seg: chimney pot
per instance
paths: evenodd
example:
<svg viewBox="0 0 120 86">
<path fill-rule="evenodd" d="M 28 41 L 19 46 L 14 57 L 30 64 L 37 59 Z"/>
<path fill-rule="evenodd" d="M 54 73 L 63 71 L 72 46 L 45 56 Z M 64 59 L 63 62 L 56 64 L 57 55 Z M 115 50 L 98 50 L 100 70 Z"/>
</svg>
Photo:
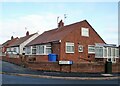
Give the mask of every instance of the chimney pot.
<svg viewBox="0 0 120 86">
<path fill-rule="evenodd" d="M 15 37 L 11 36 L 11 40 Z"/>
<path fill-rule="evenodd" d="M 29 35 L 29 31 L 27 31 L 26 34 L 27 37 Z"/>
<path fill-rule="evenodd" d="M 64 25 L 63 21 L 61 20 L 58 24 L 58 28 L 65 26 Z"/>
</svg>

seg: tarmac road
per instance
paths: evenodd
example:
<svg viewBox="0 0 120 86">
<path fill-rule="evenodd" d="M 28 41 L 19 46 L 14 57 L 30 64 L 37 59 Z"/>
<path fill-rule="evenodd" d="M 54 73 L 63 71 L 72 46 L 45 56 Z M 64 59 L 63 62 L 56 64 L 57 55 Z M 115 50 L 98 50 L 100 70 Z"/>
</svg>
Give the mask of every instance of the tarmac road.
<svg viewBox="0 0 120 86">
<path fill-rule="evenodd" d="M 52 79 L 40 78 L 36 78 L 23 76 L 19 76 L 5 75 L 3 73 L 2 78 L 2 83 L 5 84 L 118 84 L 118 80 L 115 79 L 111 80 L 71 80 L 57 79 Z"/>
</svg>

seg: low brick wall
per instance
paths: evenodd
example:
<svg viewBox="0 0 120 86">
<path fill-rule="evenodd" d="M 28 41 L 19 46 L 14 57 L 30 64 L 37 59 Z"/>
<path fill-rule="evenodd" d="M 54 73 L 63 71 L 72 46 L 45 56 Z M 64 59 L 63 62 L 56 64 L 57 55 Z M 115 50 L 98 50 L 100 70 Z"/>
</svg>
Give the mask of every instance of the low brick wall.
<svg viewBox="0 0 120 86">
<path fill-rule="evenodd" d="M 35 70 L 41 70 L 54 71 L 69 72 L 74 72 L 89 73 L 100 73 L 98 72 L 103 73 L 104 73 L 105 69 L 105 64 L 95 63 L 83 63 L 75 64 L 75 63 L 72 65 L 59 65 L 58 62 L 29 62 L 25 65 L 29 68 Z M 113 74 L 115 72 L 120 72 L 118 69 L 118 68 L 120 65 L 120 64 L 113 64 L 112 66 L 112 70 Z"/>
<path fill-rule="evenodd" d="M 22 61 L 21 58 L 11 58 L 7 56 L 3 56 L 2 59 L 2 60 L 6 61 L 19 65 L 23 65 L 23 64 L 27 67 L 34 70 L 39 70 L 54 71 L 69 72 L 74 72 L 89 73 L 96 73 L 100 72 L 104 73 L 105 69 L 105 63 L 91 63 L 93 62 L 89 63 L 84 63 L 86 62 L 82 63 L 75 63 L 71 65 L 59 65 L 58 62 L 34 62 L 34 61 L 32 62 Z M 113 73 L 117 73 L 119 72 L 120 74 L 120 67 L 119 69 L 120 63 L 115 63 L 117 64 L 112 64 L 112 71 Z"/>
<path fill-rule="evenodd" d="M 26 67 L 27 67 L 34 70 L 43 70 L 56 71 L 60 71 L 59 65 L 55 62 L 50 63 L 52 62 L 28 62 L 27 64 L 26 62 Z"/>
<path fill-rule="evenodd" d="M 2 56 L 2 60 L 5 61 L 19 65 L 21 65 L 22 64 L 21 59 L 22 58 L 11 58 L 7 56 Z"/>
<path fill-rule="evenodd" d="M 74 72 L 89 72 L 87 73 L 92 72 L 92 73 L 99 72 L 104 72 L 104 64 L 96 63 L 80 63 L 78 64 L 73 64 L 71 67 L 71 71 Z"/>
<path fill-rule="evenodd" d="M 112 72 L 117 73 L 119 72 L 120 74 L 120 63 L 116 63 L 118 64 L 113 64 L 112 67 Z"/>
</svg>

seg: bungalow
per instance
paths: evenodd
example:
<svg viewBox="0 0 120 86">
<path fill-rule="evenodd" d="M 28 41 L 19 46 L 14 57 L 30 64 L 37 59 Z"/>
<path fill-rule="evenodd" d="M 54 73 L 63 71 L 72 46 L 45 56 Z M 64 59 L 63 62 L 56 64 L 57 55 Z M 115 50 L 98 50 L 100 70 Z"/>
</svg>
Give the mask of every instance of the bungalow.
<svg viewBox="0 0 120 86">
<path fill-rule="evenodd" d="M 22 55 L 24 52 L 24 48 L 26 45 L 27 44 L 37 37 L 38 35 L 38 33 L 36 33 L 29 35 L 29 32 L 27 30 L 26 35 L 26 36 L 19 38 L 16 42 L 12 44 L 7 48 L 7 52 L 16 52 L 16 54 L 18 54 Z"/>
<path fill-rule="evenodd" d="M 86 20 L 72 24 L 64 26 L 64 24 L 61 19 L 61 21 L 58 24 L 58 28 L 52 30 L 46 31 L 42 34 L 40 35 L 32 41 L 26 45 L 25 49 L 25 53 L 28 58 L 29 56 L 28 60 L 29 60 L 31 56 L 32 59 L 33 57 L 36 62 L 44 61 L 48 61 L 48 54 L 49 54 L 53 53 L 58 55 L 58 60 L 69 61 L 77 62 L 90 61 L 94 61 L 96 60 L 95 55 L 95 44 L 97 43 L 106 44 L 105 42 L 93 28 Z"/>
<path fill-rule="evenodd" d="M 15 43 L 15 41 L 19 39 L 18 37 L 14 38 L 12 35 L 11 40 L 8 40 L 2 44 L 2 52 L 3 56 L 7 51 L 7 49 L 11 44 Z"/>
</svg>

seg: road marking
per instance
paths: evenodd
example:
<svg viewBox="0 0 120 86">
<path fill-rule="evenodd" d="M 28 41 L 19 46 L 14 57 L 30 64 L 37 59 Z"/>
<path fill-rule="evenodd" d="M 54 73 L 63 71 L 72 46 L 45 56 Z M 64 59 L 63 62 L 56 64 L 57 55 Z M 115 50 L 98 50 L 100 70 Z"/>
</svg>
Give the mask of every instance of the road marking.
<svg viewBox="0 0 120 86">
<path fill-rule="evenodd" d="M 100 74 L 103 76 L 114 76 L 111 74 Z"/>
</svg>

